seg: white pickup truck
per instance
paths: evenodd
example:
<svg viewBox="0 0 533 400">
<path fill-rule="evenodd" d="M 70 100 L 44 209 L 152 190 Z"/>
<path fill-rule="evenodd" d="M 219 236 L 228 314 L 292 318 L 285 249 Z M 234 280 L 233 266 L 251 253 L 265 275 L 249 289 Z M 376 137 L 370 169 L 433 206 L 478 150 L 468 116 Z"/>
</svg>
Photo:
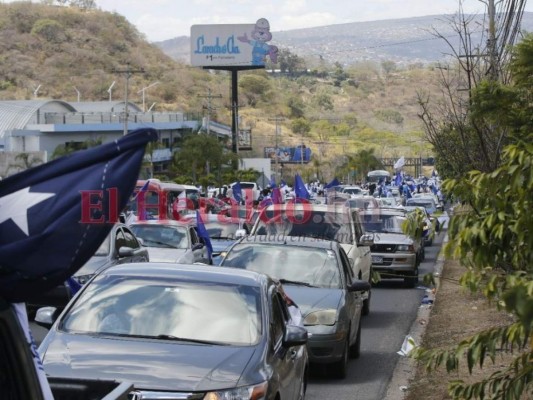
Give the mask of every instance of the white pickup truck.
<svg viewBox="0 0 533 400">
<path fill-rule="evenodd" d="M 342 204 L 326 204 L 294 203 L 290 202 L 283 204 L 276 204 L 270 205 L 262 210 L 251 231 L 251 235 L 276 235 L 312 237 L 327 240 L 336 240 L 341 244 L 352 264 L 354 275 L 359 279 L 371 283 L 372 275 L 372 263 L 370 247 L 373 243 L 373 235 L 368 236 L 364 234 L 362 222 L 358 210 L 349 208 Z M 371 290 L 364 293 L 363 315 L 368 315 L 370 311 Z"/>
</svg>

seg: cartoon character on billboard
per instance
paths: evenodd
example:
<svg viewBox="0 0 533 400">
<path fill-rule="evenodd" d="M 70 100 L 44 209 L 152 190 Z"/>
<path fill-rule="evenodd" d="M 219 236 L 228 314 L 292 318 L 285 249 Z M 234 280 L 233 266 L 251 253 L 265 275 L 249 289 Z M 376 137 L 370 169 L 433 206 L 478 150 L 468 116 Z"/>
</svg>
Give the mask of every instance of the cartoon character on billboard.
<svg viewBox="0 0 533 400">
<path fill-rule="evenodd" d="M 270 26 L 268 20 L 264 18 L 257 19 L 257 21 L 251 33 L 252 38 L 250 40 L 245 32 L 243 36 L 238 37 L 239 41 L 247 43 L 253 46 L 252 53 L 252 65 L 264 65 L 267 56 L 269 56 L 273 63 L 277 63 L 278 47 L 266 43 L 272 39 L 272 35 L 270 31 Z"/>
</svg>

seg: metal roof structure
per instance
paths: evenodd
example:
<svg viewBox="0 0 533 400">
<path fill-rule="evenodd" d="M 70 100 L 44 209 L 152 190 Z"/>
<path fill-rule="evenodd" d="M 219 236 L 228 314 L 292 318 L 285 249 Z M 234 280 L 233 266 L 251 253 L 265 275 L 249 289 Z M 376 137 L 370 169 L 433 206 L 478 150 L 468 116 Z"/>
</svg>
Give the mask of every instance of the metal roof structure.
<svg viewBox="0 0 533 400">
<path fill-rule="evenodd" d="M 76 110 L 73 106 L 66 102 L 58 100 L 24 100 L 20 101 L 0 101 L 0 139 L 3 138 L 5 132 L 14 129 L 23 129 L 31 120 L 40 109 L 50 104 L 55 104 L 65 108 L 65 112 L 75 112 Z"/>
</svg>

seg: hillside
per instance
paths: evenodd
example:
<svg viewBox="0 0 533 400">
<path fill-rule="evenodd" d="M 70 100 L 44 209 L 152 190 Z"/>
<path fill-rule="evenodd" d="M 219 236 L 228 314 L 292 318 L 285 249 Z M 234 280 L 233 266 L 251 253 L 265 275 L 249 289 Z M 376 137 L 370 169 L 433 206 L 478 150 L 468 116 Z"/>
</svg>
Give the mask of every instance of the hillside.
<svg viewBox="0 0 533 400">
<path fill-rule="evenodd" d="M 191 67 L 172 58 L 155 45 L 150 43 L 122 15 L 95 10 L 87 12 L 71 7 L 58 7 L 26 2 L 0 4 L 0 100 L 42 98 L 75 102 L 79 92 L 81 102 L 109 99 L 108 87 L 115 82 L 112 92 L 113 99 L 124 99 L 127 82 L 130 101 L 142 104 L 142 89 L 159 82 L 146 91 L 146 104 L 155 103 L 154 111 L 206 112 L 208 91 L 217 97 L 212 100 L 210 119 L 231 125 L 230 77 L 223 71 L 208 71 Z M 386 71 L 378 62 L 349 66 L 326 67 L 320 75 L 306 74 L 300 76 L 272 75 L 263 70 L 239 73 L 239 126 L 252 128 L 253 151 L 241 154 L 245 157 L 262 156 L 264 147 L 276 145 L 276 118 L 280 117 L 278 142 L 280 146 L 290 146 L 304 142 L 328 169 L 341 164 L 344 157 L 365 148 L 373 148 L 377 156 L 396 157 L 431 156 L 431 150 L 424 142 L 417 101 L 417 92 L 438 93 L 436 70 L 424 67 L 393 65 Z M 127 78 L 126 68 L 136 71 Z M 302 122 L 309 125 L 302 131 Z"/>
<path fill-rule="evenodd" d="M 428 64 L 445 61 L 450 52 L 447 44 L 441 39 L 436 38 L 434 33 L 438 32 L 447 38 L 453 45 L 457 44 L 459 38 L 450 26 L 450 15 L 433 15 L 420 17 L 364 22 L 357 22 L 302 29 L 273 32 L 272 43 L 281 48 L 287 49 L 301 57 L 305 58 L 310 65 L 323 61 L 331 63 L 339 62 L 346 66 L 365 61 L 379 62 L 385 60 L 390 60 L 402 65 L 419 63 Z M 188 63 L 190 59 L 190 37 L 182 36 L 168 40 L 154 43 L 173 59 Z M 533 32 L 533 12 L 524 12 L 522 20 L 522 31 Z M 483 42 L 482 31 L 478 31 L 472 37 L 473 44 Z M 469 17 L 481 23 L 483 19 L 482 15 Z"/>
</svg>

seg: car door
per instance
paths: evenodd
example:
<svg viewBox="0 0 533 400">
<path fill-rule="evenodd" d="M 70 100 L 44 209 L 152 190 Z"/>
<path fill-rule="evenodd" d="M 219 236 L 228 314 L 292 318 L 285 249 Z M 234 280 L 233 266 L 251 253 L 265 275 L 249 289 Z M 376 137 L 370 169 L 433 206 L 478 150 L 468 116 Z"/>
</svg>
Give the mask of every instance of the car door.
<svg viewBox="0 0 533 400">
<path fill-rule="evenodd" d="M 344 282 L 345 288 L 344 292 L 346 308 L 347 313 L 350 317 L 350 326 L 352 327 L 350 333 L 350 345 L 355 343 L 357 336 L 357 329 L 359 325 L 362 311 L 363 298 L 360 292 L 350 291 L 346 289 L 358 278 L 355 276 L 350 264 L 348 257 L 342 247 L 339 247 L 339 259 L 341 271 L 344 278 Z"/>
<path fill-rule="evenodd" d="M 356 278 L 369 282 L 370 282 L 371 276 L 371 251 L 370 246 L 363 246 L 358 243 L 361 237 L 364 233 L 362 228 L 362 224 L 360 220 L 359 214 L 354 210 L 350 210 L 350 221 L 351 227 L 353 234 L 353 239 L 356 243 L 354 251 L 354 265 L 356 264 L 360 267 L 353 270 L 356 271 L 361 271 L 361 275 Z M 348 256 L 351 258 L 351 255 Z"/>
<path fill-rule="evenodd" d="M 298 347 L 294 347 L 288 348 L 283 345 L 283 337 L 288 323 L 290 319 L 290 315 L 285 302 L 281 294 L 273 287 L 270 297 L 270 317 L 269 338 L 270 360 L 274 376 L 278 381 L 280 396 L 283 399 L 293 399 L 299 387 L 301 370 L 300 365 L 297 363 L 302 360 L 302 350 Z"/>
</svg>

